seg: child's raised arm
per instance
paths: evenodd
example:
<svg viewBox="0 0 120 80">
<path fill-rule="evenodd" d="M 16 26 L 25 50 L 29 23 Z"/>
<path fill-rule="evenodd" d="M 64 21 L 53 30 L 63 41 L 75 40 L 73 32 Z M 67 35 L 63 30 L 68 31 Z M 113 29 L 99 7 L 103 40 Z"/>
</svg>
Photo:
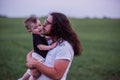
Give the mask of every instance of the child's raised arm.
<svg viewBox="0 0 120 80">
<path fill-rule="evenodd" d="M 50 50 L 56 47 L 58 43 L 57 41 L 55 42 L 50 45 L 39 44 L 37 47 L 41 50 Z"/>
</svg>

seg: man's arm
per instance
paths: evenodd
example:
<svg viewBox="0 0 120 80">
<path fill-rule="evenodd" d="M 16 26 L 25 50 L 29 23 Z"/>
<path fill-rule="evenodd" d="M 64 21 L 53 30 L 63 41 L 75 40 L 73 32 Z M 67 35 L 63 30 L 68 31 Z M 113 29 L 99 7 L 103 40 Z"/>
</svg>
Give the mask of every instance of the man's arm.
<svg viewBox="0 0 120 80">
<path fill-rule="evenodd" d="M 54 67 L 49 67 L 39 62 L 33 58 L 27 60 L 31 60 L 29 61 L 28 62 L 26 65 L 28 68 L 35 67 L 38 71 L 47 76 L 55 80 L 60 80 L 64 74 L 68 66 L 70 61 L 65 59 L 59 59 L 55 60 L 55 64 Z"/>
<path fill-rule="evenodd" d="M 54 67 L 50 67 L 46 66 L 43 64 L 41 63 L 40 65 L 39 63 L 35 64 L 36 68 L 42 73 L 47 76 L 55 80 L 60 80 L 64 74 L 68 66 L 70 61 L 68 60 L 63 59 L 63 61 L 61 58 L 60 60 L 56 60 L 55 63 Z M 33 64 L 33 66 L 34 66 L 34 65 Z"/>
</svg>

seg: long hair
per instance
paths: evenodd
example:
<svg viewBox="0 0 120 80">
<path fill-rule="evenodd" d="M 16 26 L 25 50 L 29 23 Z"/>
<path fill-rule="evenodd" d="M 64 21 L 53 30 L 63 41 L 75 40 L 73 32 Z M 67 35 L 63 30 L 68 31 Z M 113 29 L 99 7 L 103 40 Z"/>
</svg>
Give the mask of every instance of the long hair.
<svg viewBox="0 0 120 80">
<path fill-rule="evenodd" d="M 53 18 L 52 26 L 51 30 L 50 34 L 51 32 L 51 36 L 55 36 L 53 37 L 57 39 L 63 38 L 62 39 L 67 41 L 71 44 L 74 51 L 75 56 L 76 55 L 80 55 L 82 51 L 82 47 L 77 35 L 73 29 L 72 28 L 71 24 L 69 20 L 64 14 L 56 12 L 54 12 L 50 14 Z"/>
</svg>

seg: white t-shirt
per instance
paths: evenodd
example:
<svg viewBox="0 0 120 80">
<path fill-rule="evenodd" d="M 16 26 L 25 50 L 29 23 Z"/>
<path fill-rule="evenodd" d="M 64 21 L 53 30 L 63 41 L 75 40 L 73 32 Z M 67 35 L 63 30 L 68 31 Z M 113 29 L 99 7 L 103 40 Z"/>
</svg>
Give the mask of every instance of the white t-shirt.
<svg viewBox="0 0 120 80">
<path fill-rule="evenodd" d="M 70 62 L 62 78 L 60 79 L 62 80 L 66 80 L 67 74 L 70 67 L 71 63 L 73 59 L 74 53 L 72 46 L 66 41 L 64 41 L 60 44 L 59 44 L 53 49 L 49 51 L 46 57 L 45 63 L 44 64 L 50 67 L 54 67 L 54 63 L 56 59 L 66 59 L 70 61 Z M 43 74 L 37 79 L 40 80 L 54 80 L 48 77 Z"/>
</svg>

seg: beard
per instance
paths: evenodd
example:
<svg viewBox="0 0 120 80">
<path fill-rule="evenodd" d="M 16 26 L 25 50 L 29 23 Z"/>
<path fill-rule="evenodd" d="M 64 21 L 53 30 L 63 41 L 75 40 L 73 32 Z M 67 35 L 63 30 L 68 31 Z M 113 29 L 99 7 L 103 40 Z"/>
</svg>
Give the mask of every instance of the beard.
<svg viewBox="0 0 120 80">
<path fill-rule="evenodd" d="M 49 36 L 51 36 L 50 32 L 48 32 L 44 30 L 44 35 Z"/>
<path fill-rule="evenodd" d="M 45 36 L 51 36 L 51 34 L 49 33 L 44 33 Z"/>
</svg>

